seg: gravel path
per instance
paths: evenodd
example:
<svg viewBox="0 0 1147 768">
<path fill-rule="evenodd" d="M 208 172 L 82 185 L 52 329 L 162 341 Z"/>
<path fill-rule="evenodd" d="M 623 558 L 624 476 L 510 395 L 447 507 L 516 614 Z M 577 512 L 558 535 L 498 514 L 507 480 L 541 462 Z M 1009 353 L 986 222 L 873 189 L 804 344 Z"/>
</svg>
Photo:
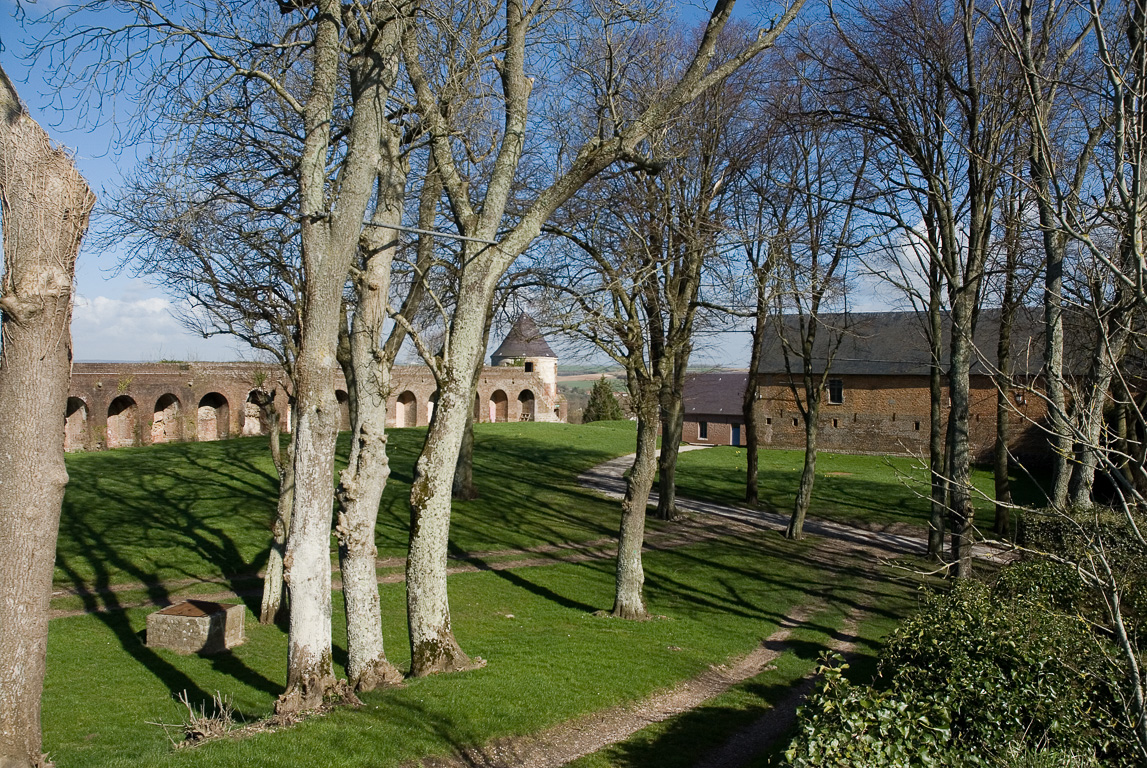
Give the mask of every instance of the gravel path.
<svg viewBox="0 0 1147 768">
<path fill-rule="evenodd" d="M 921 527 L 918 536 L 886 531 L 872 531 L 826 520 L 806 518 L 804 530 L 807 535 L 831 539 L 897 555 L 909 554 L 923 556 L 927 551 L 926 531 Z M 785 531 L 789 521 L 788 515 L 740 506 L 734 506 L 685 498 L 677 496 L 677 506 L 686 511 L 738 521 L 774 530 Z M 578 477 L 578 484 L 611 498 L 622 499 L 626 486 L 625 473 L 632 465 L 636 455 L 630 454 L 597 465 Z M 1005 560 L 1011 555 L 1007 545 L 984 540 L 973 547 L 973 556 L 987 560 Z M 681 446 L 681 452 L 706 449 L 712 446 Z M 650 495 L 649 505 L 655 506 L 659 496 L 655 489 Z"/>
</svg>

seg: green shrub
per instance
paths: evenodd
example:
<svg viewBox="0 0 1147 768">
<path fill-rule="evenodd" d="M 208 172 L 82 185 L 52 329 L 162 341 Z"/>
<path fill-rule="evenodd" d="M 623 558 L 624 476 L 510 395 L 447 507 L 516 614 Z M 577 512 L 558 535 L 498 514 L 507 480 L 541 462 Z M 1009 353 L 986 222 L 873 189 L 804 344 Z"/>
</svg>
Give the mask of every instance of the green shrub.
<svg viewBox="0 0 1147 768">
<path fill-rule="evenodd" d="M 839 665 L 822 666 L 822 683 L 801 711 L 796 736 L 787 754 L 790 766 L 870 766 L 1087 766 L 1097 757 L 1106 765 L 1132 765 L 1132 748 L 1118 718 L 1116 670 L 1109 664 L 1092 624 L 1070 607 L 1086 593 L 1076 573 L 1069 567 L 1038 560 L 1005 567 L 993 587 L 977 581 L 959 581 L 948 594 L 925 593 L 920 612 L 900 625 L 881 654 L 879 678 L 873 686 L 848 684 Z"/>
<path fill-rule="evenodd" d="M 842 674 L 847 667 L 839 655 L 835 655 L 817 668 L 821 678 L 819 686 L 802 707 L 796 735 L 784 757 L 794 768 L 852 768 L 857 765 L 872 768 L 893 768 L 911 765 L 929 768 L 953 765 L 947 747 L 950 737 L 950 708 L 945 700 L 933 692 L 898 689 L 879 691 L 869 686 L 854 685 Z"/>
<path fill-rule="evenodd" d="M 1120 581 L 1122 599 L 1121 606 L 1125 619 L 1142 619 L 1147 612 L 1147 550 L 1124 514 L 1110 509 L 1096 507 L 1083 511 L 1074 511 L 1068 514 L 1043 512 L 1025 512 L 1020 544 L 1032 550 L 1049 553 L 1069 561 L 1090 564 L 1090 554 L 1101 549 Z M 1106 623 L 1107 619 L 1101 600 L 1092 599 L 1081 606 L 1093 620 Z M 1140 531 L 1147 531 L 1147 519 L 1137 513 L 1133 521 Z"/>
</svg>

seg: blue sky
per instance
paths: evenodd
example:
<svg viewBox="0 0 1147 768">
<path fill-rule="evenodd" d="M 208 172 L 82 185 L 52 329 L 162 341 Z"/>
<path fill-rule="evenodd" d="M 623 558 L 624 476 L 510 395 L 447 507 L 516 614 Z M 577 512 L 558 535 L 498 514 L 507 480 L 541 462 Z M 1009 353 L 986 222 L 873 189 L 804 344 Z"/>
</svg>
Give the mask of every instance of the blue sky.
<svg viewBox="0 0 1147 768">
<path fill-rule="evenodd" d="M 72 329 L 74 354 L 76 360 L 233 360 L 251 357 L 252 353 L 236 341 L 226 337 L 206 339 L 186 331 L 173 312 L 173 300 L 147 281 L 117 271 L 118 251 L 99 252 L 88 243 L 82 251 L 77 266 L 75 310 Z M 12 79 L 34 118 L 47 130 L 52 139 L 74 151 L 76 163 L 98 196 L 116 187 L 135 164 L 134 150 L 116 150 L 112 126 L 80 124 L 72 114 L 53 107 L 44 72 L 31 68 L 24 59 L 28 34 L 14 18 L 15 0 L 0 0 L 0 63 Z M 698 366 L 742 366 L 747 364 L 747 334 L 730 331 L 698 339 L 694 359 Z M 55 0 L 40 0 L 23 6 L 31 17 L 60 4 Z M 870 298 L 855 309 L 870 309 L 885 302 Z"/>
<path fill-rule="evenodd" d="M 76 297 L 72 330 L 74 357 L 78 360 L 156 360 L 163 359 L 228 360 L 243 359 L 245 355 L 232 340 L 222 338 L 204 339 L 185 330 L 171 311 L 171 298 L 143 280 L 116 273 L 118 252 L 97 252 L 89 244 L 84 247 L 77 262 Z M 134 165 L 134 156 L 114 153 L 112 127 L 81 125 L 67 113 L 52 108 L 43 72 L 30 68 L 22 58 L 28 34 L 14 18 L 14 0 L 0 0 L 0 65 L 7 72 L 33 116 L 56 142 L 73 151 L 77 165 L 97 195 L 114 187 Z M 54 3 L 42 1 L 24 5 L 30 16 L 49 10 Z"/>
</svg>

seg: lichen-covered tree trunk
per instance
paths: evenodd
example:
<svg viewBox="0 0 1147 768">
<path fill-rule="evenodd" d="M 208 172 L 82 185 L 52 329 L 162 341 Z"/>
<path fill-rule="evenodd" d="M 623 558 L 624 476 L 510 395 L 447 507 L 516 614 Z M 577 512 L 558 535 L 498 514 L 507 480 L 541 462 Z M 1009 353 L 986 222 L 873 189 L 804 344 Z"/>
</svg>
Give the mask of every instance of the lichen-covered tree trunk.
<svg viewBox="0 0 1147 768">
<path fill-rule="evenodd" d="M 379 506 L 390 472 L 387 451 L 387 398 L 390 392 L 391 362 L 383 352 L 392 263 L 399 245 L 397 230 L 376 225 L 363 234 L 365 266 L 355 279 L 357 301 L 349 336 L 350 366 L 353 370 L 352 448 L 349 463 L 342 473 L 337 494 L 339 509 L 336 529 L 347 624 L 347 679 L 358 692 L 401 682 L 401 674 L 385 657 L 376 568 L 377 550 L 374 536 Z M 400 224 L 407 177 L 400 134 L 390 130 L 384 143 L 373 224 Z"/>
<path fill-rule="evenodd" d="M 471 389 L 473 372 L 484 351 L 482 327 L 493 287 L 484 286 L 479 279 L 462 284 L 445 354 L 451 359 L 439 383 L 439 400 L 422 451 L 416 464 L 410 498 L 411 514 L 410 543 L 406 570 L 409 635 L 411 652 L 411 675 L 418 676 L 473 668 L 478 663 L 463 652 L 452 633 L 447 587 L 447 558 L 453 481 L 468 413 L 473 407 Z"/>
<path fill-rule="evenodd" d="M 49 765 L 41 747 L 41 696 L 45 671 L 49 603 L 61 506 L 68 477 L 64 463 L 64 424 L 71 365 L 71 300 L 75 261 L 95 198 L 65 151 L 52 147 L 48 136 L 25 112 L 6 74 L 0 69 L 0 219 L 3 229 L 4 272 L 0 289 L 2 317 L 0 355 L 0 767 L 15 768 Z"/>
<path fill-rule="evenodd" d="M 294 491 L 294 444 L 292 440 L 288 442 L 286 453 L 276 458 L 276 466 L 279 477 L 279 490 L 275 519 L 272 525 L 272 540 L 265 571 L 259 623 L 270 624 L 280 620 L 285 616 L 285 583 L 283 579 L 283 560 L 285 555 Z M 278 415 L 276 411 L 267 417 L 273 454 L 280 439 L 280 432 Z"/>
<path fill-rule="evenodd" d="M 642 391 L 653 387 L 646 385 L 638 388 L 631 387 L 631 392 L 638 393 L 638 402 L 634 404 L 637 415 L 637 440 L 635 460 L 628 478 L 622 508 L 616 565 L 615 600 L 611 613 L 616 617 L 628 619 L 643 619 L 647 617 L 643 595 L 644 573 L 642 564 L 645 518 L 656 469 L 658 414 L 656 395 Z"/>
<path fill-rule="evenodd" d="M 339 173 L 337 198 L 333 205 L 327 188 L 330 132 L 334 98 L 340 82 L 340 5 L 332 0 L 317 1 L 310 88 L 304 114 L 306 137 L 299 163 L 300 211 L 300 241 L 306 282 L 296 370 L 296 423 L 294 433 L 294 497 L 283 572 L 290 599 L 287 689 L 275 705 L 279 713 L 316 708 L 335 685 L 331 655 L 331 583 L 330 544 L 335 446 L 341 417 L 333 386 L 338 372 L 337 351 L 343 290 L 381 163 L 383 108 L 396 65 L 397 20 L 391 20 L 346 63 L 354 102 Z"/>
</svg>

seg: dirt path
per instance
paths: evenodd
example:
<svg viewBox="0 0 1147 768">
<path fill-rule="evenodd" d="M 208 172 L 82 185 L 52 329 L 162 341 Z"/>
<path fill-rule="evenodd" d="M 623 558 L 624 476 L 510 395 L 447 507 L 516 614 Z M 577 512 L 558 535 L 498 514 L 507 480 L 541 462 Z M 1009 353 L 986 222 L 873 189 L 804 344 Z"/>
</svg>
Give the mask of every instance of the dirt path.
<svg viewBox="0 0 1147 768">
<path fill-rule="evenodd" d="M 575 719 L 530 736 L 497 740 L 481 748 L 469 748 L 454 756 L 421 759 L 417 764 L 427 768 L 557 768 L 616 743 L 624 741 L 645 727 L 692 710 L 737 684 L 763 673 L 786 649 L 785 644 L 795 629 L 825 606 L 818 603 L 809 603 L 796 608 L 781 621 L 780 626 L 753 651 L 729 665 L 715 666 L 667 691 L 656 693 L 639 702 L 614 707 Z M 744 764 L 790 728 L 800 696 L 790 694 L 762 719 L 764 728 L 755 723 L 738 734 L 721 749 L 709 754 L 701 765 L 717 767 Z M 851 615 L 844 634 L 851 635 L 858 619 Z M 839 642 L 835 645 L 844 650 L 851 646 L 849 642 Z"/>
</svg>

